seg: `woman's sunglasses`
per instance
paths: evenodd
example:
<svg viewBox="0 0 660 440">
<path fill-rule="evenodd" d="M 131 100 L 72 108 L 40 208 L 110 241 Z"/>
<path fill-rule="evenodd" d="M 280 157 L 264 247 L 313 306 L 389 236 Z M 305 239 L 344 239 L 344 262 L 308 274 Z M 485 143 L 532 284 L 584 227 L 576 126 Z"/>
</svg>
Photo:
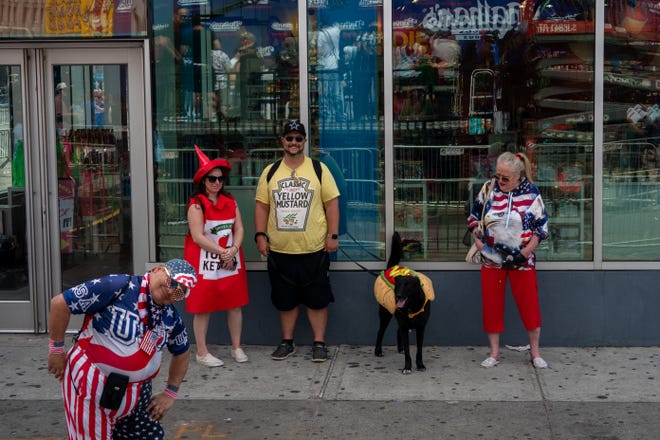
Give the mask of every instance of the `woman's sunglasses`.
<svg viewBox="0 0 660 440">
<path fill-rule="evenodd" d="M 498 174 L 497 173 L 494 177 L 500 181 L 501 181 L 506 184 L 507 183 L 508 183 L 512 180 L 508 177 L 502 176 Z"/>
<path fill-rule="evenodd" d="M 286 136 L 285 139 L 287 142 L 291 142 L 295 140 L 295 141 L 299 143 L 303 141 L 304 139 L 304 137 L 300 136 L 292 137 L 294 136 Z"/>
<path fill-rule="evenodd" d="M 209 182 L 211 183 L 215 183 L 217 182 L 221 183 L 224 181 L 224 177 L 226 176 L 212 176 L 210 175 L 206 177 Z"/>
</svg>

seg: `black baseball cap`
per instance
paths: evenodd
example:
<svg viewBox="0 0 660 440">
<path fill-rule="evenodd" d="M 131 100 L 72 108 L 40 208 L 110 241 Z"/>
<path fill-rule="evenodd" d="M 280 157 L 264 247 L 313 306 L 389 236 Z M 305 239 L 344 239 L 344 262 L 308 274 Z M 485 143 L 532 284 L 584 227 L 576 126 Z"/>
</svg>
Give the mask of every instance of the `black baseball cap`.
<svg viewBox="0 0 660 440">
<path fill-rule="evenodd" d="M 305 126 L 298 120 L 290 121 L 285 123 L 283 127 L 282 133 L 282 137 L 283 137 L 292 132 L 297 132 L 301 134 L 306 138 L 306 133 Z"/>
</svg>

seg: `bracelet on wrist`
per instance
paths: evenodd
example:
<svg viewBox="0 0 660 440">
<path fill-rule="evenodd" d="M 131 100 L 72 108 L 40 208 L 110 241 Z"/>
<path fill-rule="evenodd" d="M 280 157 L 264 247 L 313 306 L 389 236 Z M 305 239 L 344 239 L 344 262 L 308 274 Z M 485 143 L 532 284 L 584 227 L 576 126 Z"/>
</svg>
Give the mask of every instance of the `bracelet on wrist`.
<svg viewBox="0 0 660 440">
<path fill-rule="evenodd" d="M 63 354 L 65 353 L 64 344 L 64 340 L 55 341 L 55 340 L 49 338 L 49 354 Z"/>
<path fill-rule="evenodd" d="M 164 391 L 163 390 L 164 394 L 173 399 L 177 399 L 179 387 L 177 387 L 168 383 Z"/>
</svg>

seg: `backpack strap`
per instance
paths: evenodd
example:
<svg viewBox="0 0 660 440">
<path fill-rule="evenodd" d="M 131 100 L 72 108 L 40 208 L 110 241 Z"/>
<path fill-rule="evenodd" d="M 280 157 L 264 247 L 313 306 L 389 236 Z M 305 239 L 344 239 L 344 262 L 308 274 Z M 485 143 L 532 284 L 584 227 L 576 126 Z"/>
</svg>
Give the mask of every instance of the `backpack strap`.
<svg viewBox="0 0 660 440">
<path fill-rule="evenodd" d="M 322 183 L 322 170 L 321 163 L 320 161 L 316 159 L 312 159 L 314 169 L 316 174 L 319 181 L 320 182 Z"/>
<path fill-rule="evenodd" d="M 266 182 L 269 183 L 275 173 L 281 164 L 282 160 L 283 159 L 277 159 L 279 160 L 275 161 L 269 170 L 267 175 L 266 178 Z"/>
<path fill-rule="evenodd" d="M 282 159 L 277 159 L 279 160 L 275 161 L 269 170 L 266 177 L 266 182 L 269 183 L 275 173 L 281 164 Z M 320 160 L 312 159 L 313 166 L 319 182 L 322 182 L 322 169 Z"/>
</svg>

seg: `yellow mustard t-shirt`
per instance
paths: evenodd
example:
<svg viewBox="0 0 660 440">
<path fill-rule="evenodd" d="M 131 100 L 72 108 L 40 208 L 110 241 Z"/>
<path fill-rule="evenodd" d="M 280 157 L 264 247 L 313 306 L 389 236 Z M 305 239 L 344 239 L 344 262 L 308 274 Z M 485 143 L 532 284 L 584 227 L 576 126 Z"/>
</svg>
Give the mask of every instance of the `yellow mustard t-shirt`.
<svg viewBox="0 0 660 440">
<path fill-rule="evenodd" d="M 304 163 L 294 171 L 282 161 L 268 184 L 265 179 L 272 165 L 267 166 L 260 177 L 257 187 L 256 196 L 257 201 L 270 206 L 267 230 L 270 240 L 270 249 L 276 252 L 299 254 L 316 252 L 324 248 L 328 231 L 324 206 L 324 202 L 337 198 L 340 194 L 334 179 L 331 173 L 325 164 L 321 163 L 322 171 L 322 182 L 319 182 L 311 159 L 306 157 Z"/>
</svg>

